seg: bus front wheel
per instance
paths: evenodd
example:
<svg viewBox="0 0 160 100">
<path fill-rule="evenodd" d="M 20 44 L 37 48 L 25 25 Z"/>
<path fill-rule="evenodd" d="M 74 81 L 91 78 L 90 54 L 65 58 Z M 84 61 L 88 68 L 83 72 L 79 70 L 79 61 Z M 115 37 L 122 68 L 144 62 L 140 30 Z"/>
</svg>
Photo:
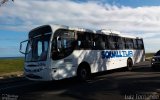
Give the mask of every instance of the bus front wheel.
<svg viewBox="0 0 160 100">
<path fill-rule="evenodd" d="M 130 71 L 132 70 L 133 66 L 133 64 L 132 59 L 128 59 L 127 62 L 127 70 Z"/>
<path fill-rule="evenodd" d="M 78 80 L 82 81 L 86 81 L 89 77 L 90 73 L 88 69 L 85 67 L 80 67 L 79 69 L 78 67 L 77 77 L 78 75 Z"/>
</svg>

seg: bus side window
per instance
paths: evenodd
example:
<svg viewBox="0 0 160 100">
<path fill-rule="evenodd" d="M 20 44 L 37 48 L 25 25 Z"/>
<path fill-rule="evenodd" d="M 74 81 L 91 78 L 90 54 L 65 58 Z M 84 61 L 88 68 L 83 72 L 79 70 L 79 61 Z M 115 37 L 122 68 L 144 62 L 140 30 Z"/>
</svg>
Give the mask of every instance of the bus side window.
<svg viewBox="0 0 160 100">
<path fill-rule="evenodd" d="M 105 49 L 109 49 L 109 42 L 108 38 L 109 38 L 107 34 L 106 36 L 104 35 L 105 47 Z"/>
<path fill-rule="evenodd" d="M 138 47 L 138 45 L 136 39 L 133 39 L 134 50 L 135 49 L 139 48 Z"/>
<path fill-rule="evenodd" d="M 117 49 L 122 49 L 120 50 L 124 49 L 124 43 L 123 38 L 119 37 L 117 37 Z"/>
<path fill-rule="evenodd" d="M 109 48 L 114 50 L 117 49 L 117 37 L 115 36 L 109 36 Z"/>
<path fill-rule="evenodd" d="M 121 49 L 125 49 L 125 38 L 122 37 L 121 41 L 122 39 L 122 46 L 123 48 Z"/>
<path fill-rule="evenodd" d="M 87 48 L 87 49 L 91 50 L 93 45 L 92 36 L 92 34 L 90 33 L 85 33 L 86 37 L 85 43 Z"/>
<path fill-rule="evenodd" d="M 125 45 L 125 49 L 129 49 L 128 40 L 127 38 L 124 38 Z"/>
<path fill-rule="evenodd" d="M 122 36 L 122 41 L 123 49 L 126 49 L 127 45 L 126 47 L 126 39 L 123 37 Z"/>
<path fill-rule="evenodd" d="M 93 41 L 93 46 L 94 48 L 92 49 L 99 50 L 104 50 L 105 48 L 105 37 L 104 39 L 103 35 L 99 34 L 98 35 L 94 35 L 96 36 L 92 38 L 94 38 Z"/>
<path fill-rule="evenodd" d="M 86 32 L 79 32 L 78 35 L 78 39 L 77 37 L 78 43 L 78 48 L 80 49 L 91 50 L 92 46 L 93 46 L 93 42 L 91 36 L 91 34 Z"/>
<path fill-rule="evenodd" d="M 97 49 L 96 36 L 97 35 L 93 35 L 92 37 L 92 41 L 93 45 L 92 46 L 92 50 L 96 50 Z"/>
<path fill-rule="evenodd" d="M 77 45 L 78 45 L 77 48 L 79 51 L 82 47 L 82 38 L 81 40 L 83 33 L 81 32 L 77 32 L 77 42 L 78 40 Z"/>
<path fill-rule="evenodd" d="M 129 48 L 132 49 L 134 48 L 133 41 L 133 39 L 129 39 Z"/>
<path fill-rule="evenodd" d="M 141 48 L 144 49 L 144 46 L 143 39 L 140 39 L 142 44 L 141 43 Z"/>
<path fill-rule="evenodd" d="M 81 43 L 80 39 L 79 41 L 78 39 L 78 48 L 76 49 L 80 49 Z"/>
<path fill-rule="evenodd" d="M 98 44 L 98 49 L 101 50 L 105 50 L 105 37 L 104 39 L 103 35 L 99 34 L 98 37 L 97 46 Z"/>
<path fill-rule="evenodd" d="M 125 41 L 126 43 L 126 49 L 133 49 L 133 40 L 128 38 L 124 39 L 127 41 Z"/>
<path fill-rule="evenodd" d="M 137 39 L 138 47 L 138 49 L 144 49 L 143 40 L 141 39 Z"/>
</svg>

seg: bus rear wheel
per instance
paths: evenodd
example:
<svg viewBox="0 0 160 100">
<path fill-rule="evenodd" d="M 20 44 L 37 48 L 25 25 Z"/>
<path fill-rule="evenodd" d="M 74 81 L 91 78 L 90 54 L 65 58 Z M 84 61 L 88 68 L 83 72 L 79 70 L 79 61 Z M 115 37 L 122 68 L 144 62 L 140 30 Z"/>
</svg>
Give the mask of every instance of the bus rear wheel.
<svg viewBox="0 0 160 100">
<path fill-rule="evenodd" d="M 133 69 L 133 64 L 132 59 L 128 59 L 127 62 L 127 70 L 130 71 Z"/>
<path fill-rule="evenodd" d="M 90 74 L 89 70 L 88 69 L 84 67 L 80 67 L 79 69 L 78 67 L 77 77 L 78 75 L 78 80 L 83 81 L 85 81 L 89 78 Z"/>
</svg>

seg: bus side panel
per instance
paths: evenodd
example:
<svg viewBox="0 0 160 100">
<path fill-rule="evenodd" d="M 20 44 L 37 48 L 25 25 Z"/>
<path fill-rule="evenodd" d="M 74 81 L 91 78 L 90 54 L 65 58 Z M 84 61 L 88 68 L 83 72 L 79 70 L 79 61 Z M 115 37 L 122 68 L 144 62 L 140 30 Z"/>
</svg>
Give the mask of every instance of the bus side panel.
<svg viewBox="0 0 160 100">
<path fill-rule="evenodd" d="M 76 60 L 73 55 L 73 54 L 65 58 L 60 60 L 52 61 L 51 66 L 52 72 L 52 76 L 54 80 L 58 80 L 66 78 L 72 77 L 76 75 L 76 66 L 75 66 L 77 61 Z"/>
<path fill-rule="evenodd" d="M 109 70 L 109 66 L 114 66 L 110 64 L 112 63 L 110 58 L 104 59 L 103 60 L 102 54 L 102 50 L 86 50 L 84 51 L 79 55 L 78 60 L 78 64 L 80 64 L 80 63 L 85 61 L 86 62 L 90 65 L 91 71 L 91 73 L 96 73 L 97 72 Z M 116 65 L 115 67 L 117 67 Z"/>
<path fill-rule="evenodd" d="M 51 66 L 52 72 L 52 76 L 56 79 L 60 79 L 67 78 L 71 77 L 76 76 L 77 72 L 77 69 L 79 65 L 83 62 L 87 62 L 90 66 L 91 70 L 91 73 L 94 73 L 107 70 L 115 69 L 125 67 L 127 66 L 127 59 L 130 57 L 119 57 L 107 58 L 103 59 L 102 54 L 102 50 L 75 50 L 71 55 L 63 59 L 56 61 L 52 61 Z M 133 63 L 137 63 L 143 61 L 144 59 L 144 50 L 131 50 L 133 53 L 132 57 Z M 56 73 L 55 70 L 55 69 L 57 69 Z M 128 51 L 127 49 L 126 51 Z"/>
<path fill-rule="evenodd" d="M 109 60 L 108 62 L 109 59 L 103 59 L 101 54 L 102 50 L 94 50 L 90 51 L 91 53 L 90 52 L 91 56 L 90 56 L 86 59 L 90 59 L 91 72 L 94 73 L 102 71 L 109 70 L 107 69 L 108 67 L 109 62 L 108 64 Z"/>
<path fill-rule="evenodd" d="M 144 50 L 134 50 L 134 53 L 133 58 L 134 64 L 137 63 L 145 61 L 145 54 Z"/>
<path fill-rule="evenodd" d="M 133 56 L 133 52 L 134 54 L 133 50 L 106 50 L 104 54 L 103 55 L 105 56 L 104 59 L 107 59 L 107 70 L 115 69 L 125 67 L 127 66 L 127 60 L 128 58 L 132 58 Z"/>
<path fill-rule="evenodd" d="M 133 62 L 133 64 L 137 63 L 142 62 L 145 60 L 145 54 L 144 50 L 125 50 L 125 51 L 129 52 L 127 51 L 132 51 L 132 56 L 124 57 L 122 57 L 110 58 L 109 63 L 108 70 L 119 68 L 126 67 L 127 66 L 127 62 L 128 58 L 131 58 Z"/>
<path fill-rule="evenodd" d="M 74 50 L 72 54 L 69 56 L 63 59 L 59 60 L 51 61 L 51 69 L 53 69 L 52 72 L 52 77 L 59 80 L 60 79 L 62 79 L 72 77 L 77 75 L 77 71 L 78 67 L 81 63 L 85 61 L 86 62 L 90 65 L 92 59 L 91 58 L 91 56 L 88 55 L 91 53 L 90 50 Z M 93 54 L 92 58 L 94 58 L 94 56 Z"/>
<path fill-rule="evenodd" d="M 110 58 L 109 67 L 108 65 L 108 70 L 109 70 L 120 68 L 128 66 L 127 65 L 127 58 L 125 57 L 121 57 L 119 58 Z"/>
<path fill-rule="evenodd" d="M 82 62 L 86 62 L 90 65 L 91 71 L 91 73 L 94 73 L 102 71 L 107 70 L 107 60 L 105 59 L 104 61 L 101 56 L 101 51 L 99 50 L 76 50 L 78 51 L 74 51 L 75 58 L 77 59 L 77 63 L 76 64 L 78 65 L 74 65 L 78 67 Z"/>
</svg>

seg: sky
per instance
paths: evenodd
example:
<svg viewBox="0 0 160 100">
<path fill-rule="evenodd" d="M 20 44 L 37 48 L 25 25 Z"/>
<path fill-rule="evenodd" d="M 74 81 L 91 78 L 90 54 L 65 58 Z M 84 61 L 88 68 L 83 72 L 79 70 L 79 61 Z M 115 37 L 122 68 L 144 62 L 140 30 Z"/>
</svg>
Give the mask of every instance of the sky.
<svg viewBox="0 0 160 100">
<path fill-rule="evenodd" d="M 149 53 L 150 52 L 155 52 L 160 49 L 159 41 L 160 39 L 160 0 L 14 0 L 14 2 L 10 1 L 6 3 L 0 7 L 0 57 L 8 57 L 23 56 L 19 51 L 19 46 L 20 42 L 27 39 L 28 32 L 32 29 L 38 26 L 48 24 L 57 24 L 77 27 L 91 29 L 109 29 L 119 31 L 123 34 L 125 34 L 142 37 L 144 39 L 145 51 Z"/>
</svg>

